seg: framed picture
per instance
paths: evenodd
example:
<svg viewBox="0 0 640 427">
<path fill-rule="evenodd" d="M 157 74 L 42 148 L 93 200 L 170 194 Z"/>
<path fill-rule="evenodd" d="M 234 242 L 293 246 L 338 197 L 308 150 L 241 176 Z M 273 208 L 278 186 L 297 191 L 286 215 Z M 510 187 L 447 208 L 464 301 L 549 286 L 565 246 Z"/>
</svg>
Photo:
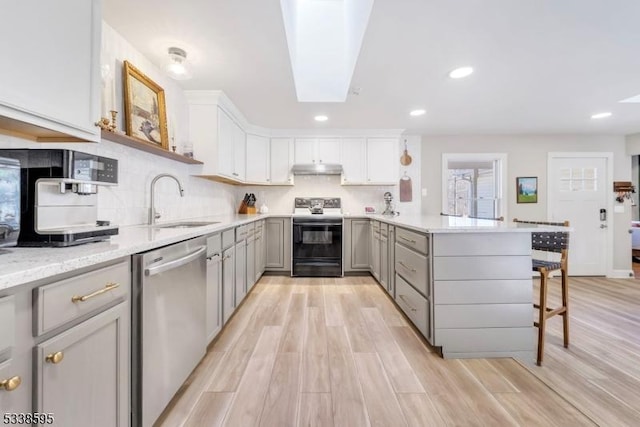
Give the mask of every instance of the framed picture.
<svg viewBox="0 0 640 427">
<path fill-rule="evenodd" d="M 537 203 L 538 200 L 537 177 L 516 177 L 517 195 L 517 203 Z"/>
<path fill-rule="evenodd" d="M 126 134 L 142 141 L 168 149 L 169 143 L 168 139 L 165 98 L 163 89 L 135 67 L 129 61 L 124 61 L 123 71 L 125 115 Z"/>
</svg>

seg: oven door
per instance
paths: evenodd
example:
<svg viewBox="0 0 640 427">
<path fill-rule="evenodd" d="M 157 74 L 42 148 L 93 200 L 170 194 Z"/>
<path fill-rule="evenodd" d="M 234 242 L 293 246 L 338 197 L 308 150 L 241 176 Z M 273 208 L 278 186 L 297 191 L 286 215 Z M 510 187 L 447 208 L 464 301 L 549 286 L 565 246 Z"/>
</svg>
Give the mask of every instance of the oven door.
<svg viewBox="0 0 640 427">
<path fill-rule="evenodd" d="M 342 219 L 294 219 L 293 226 L 293 260 L 292 275 L 297 276 L 342 276 Z"/>
</svg>

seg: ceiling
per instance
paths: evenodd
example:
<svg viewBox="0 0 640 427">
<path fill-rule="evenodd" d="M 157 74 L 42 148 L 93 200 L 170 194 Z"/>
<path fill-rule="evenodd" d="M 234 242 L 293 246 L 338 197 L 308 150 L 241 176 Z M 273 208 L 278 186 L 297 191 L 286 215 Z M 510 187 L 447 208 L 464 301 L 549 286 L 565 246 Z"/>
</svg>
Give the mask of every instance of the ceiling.
<svg viewBox="0 0 640 427">
<path fill-rule="evenodd" d="M 179 83 L 186 89 L 222 89 L 253 124 L 271 128 L 394 128 L 427 134 L 570 133 L 624 134 L 640 132 L 640 104 L 622 104 L 617 101 L 640 94 L 640 2 L 636 0 L 455 0 L 375 0 L 351 85 L 360 88 L 360 95 L 349 95 L 345 103 L 301 103 L 297 101 L 279 0 L 137 0 L 104 0 L 104 20 L 158 66 L 165 61 L 167 47 L 174 45 L 187 50 L 194 78 Z M 458 80 L 449 79 L 448 72 L 463 65 L 474 66 L 475 72 L 470 77 Z M 611 110 L 613 117 L 594 121 L 590 115 Z M 426 108 L 427 115 L 410 118 L 409 110 Z M 328 115 L 328 122 L 317 123 L 312 118 L 319 114 Z"/>
</svg>

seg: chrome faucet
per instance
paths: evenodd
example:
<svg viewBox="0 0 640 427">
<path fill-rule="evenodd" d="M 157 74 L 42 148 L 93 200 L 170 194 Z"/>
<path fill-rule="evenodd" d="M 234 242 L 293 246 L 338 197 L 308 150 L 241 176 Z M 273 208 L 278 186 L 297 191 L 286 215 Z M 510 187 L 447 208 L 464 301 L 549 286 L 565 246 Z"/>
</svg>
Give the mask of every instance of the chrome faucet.
<svg viewBox="0 0 640 427">
<path fill-rule="evenodd" d="M 151 181 L 150 190 L 150 198 L 151 196 L 150 204 L 148 222 L 149 225 L 153 225 L 157 222 L 155 221 L 162 216 L 155 210 L 154 192 L 155 194 L 155 185 L 158 180 L 164 177 L 172 178 L 177 183 L 179 191 L 181 197 L 184 197 L 184 190 L 182 185 L 178 178 L 173 175 L 164 173 L 158 175 Z"/>
</svg>

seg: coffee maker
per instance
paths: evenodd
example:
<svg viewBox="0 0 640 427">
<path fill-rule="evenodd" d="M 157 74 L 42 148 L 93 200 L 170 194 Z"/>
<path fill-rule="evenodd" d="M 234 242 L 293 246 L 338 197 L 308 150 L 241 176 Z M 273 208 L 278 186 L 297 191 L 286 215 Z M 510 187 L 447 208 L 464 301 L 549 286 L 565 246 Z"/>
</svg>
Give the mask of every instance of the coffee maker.
<svg viewBox="0 0 640 427">
<path fill-rule="evenodd" d="M 108 239 L 112 235 L 118 234 L 118 227 L 107 221 L 98 221 L 97 196 L 98 188 L 102 186 L 115 186 L 118 179 L 117 160 L 67 149 L 0 149 L 0 157 L 10 158 L 20 161 L 20 177 L 21 197 L 20 204 L 20 231 L 16 246 L 69 246 Z"/>
</svg>

